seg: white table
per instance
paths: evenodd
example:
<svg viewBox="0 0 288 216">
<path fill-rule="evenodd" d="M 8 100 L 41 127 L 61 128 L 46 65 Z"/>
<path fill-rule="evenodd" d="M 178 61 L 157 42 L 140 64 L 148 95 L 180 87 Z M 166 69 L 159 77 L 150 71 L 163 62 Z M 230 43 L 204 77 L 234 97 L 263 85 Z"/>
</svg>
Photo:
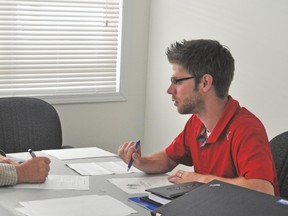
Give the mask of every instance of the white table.
<svg viewBox="0 0 288 216">
<path fill-rule="evenodd" d="M 0 188 L 0 215 L 6 216 L 13 215 L 22 215 L 14 209 L 20 206 L 19 201 L 27 201 L 43 199 L 68 197 L 94 194 L 101 195 L 108 195 L 113 197 L 136 210 L 138 214 L 133 214 L 133 216 L 149 216 L 150 212 L 142 207 L 132 202 L 128 201 L 128 198 L 134 196 L 142 194 L 128 194 L 109 182 L 107 179 L 123 177 L 126 178 L 143 176 L 147 175 L 143 173 L 129 173 L 125 174 L 109 175 L 104 175 L 90 176 L 90 187 L 89 191 L 71 190 L 51 190 L 29 189 L 17 189 L 9 187 L 4 187 Z M 94 162 L 113 161 L 120 160 L 116 157 L 90 158 L 91 159 L 62 160 L 46 155 L 51 159 L 50 174 L 57 175 L 78 175 L 77 173 L 65 165 L 66 163 L 73 162 Z M 37 151 L 37 155 L 44 154 Z"/>
</svg>

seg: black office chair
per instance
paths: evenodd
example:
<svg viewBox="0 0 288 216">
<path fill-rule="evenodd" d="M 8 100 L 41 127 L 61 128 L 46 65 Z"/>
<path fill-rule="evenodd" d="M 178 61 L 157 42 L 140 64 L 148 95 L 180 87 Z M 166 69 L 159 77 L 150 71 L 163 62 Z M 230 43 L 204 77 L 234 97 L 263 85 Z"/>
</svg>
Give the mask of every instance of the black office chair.
<svg viewBox="0 0 288 216">
<path fill-rule="evenodd" d="M 277 172 L 278 182 L 279 182 L 280 196 L 284 198 L 288 199 L 288 131 L 283 133 L 282 133 L 271 139 L 270 144 L 273 157 Z"/>
<path fill-rule="evenodd" d="M 47 149 L 60 149 L 62 146 L 62 133 L 60 120 L 56 110 L 52 105 L 40 99 L 23 97 L 9 97 L 7 98 L 0 98 L 0 148 L 6 153 L 10 153 L 27 151 L 30 148 L 35 151 Z"/>
</svg>

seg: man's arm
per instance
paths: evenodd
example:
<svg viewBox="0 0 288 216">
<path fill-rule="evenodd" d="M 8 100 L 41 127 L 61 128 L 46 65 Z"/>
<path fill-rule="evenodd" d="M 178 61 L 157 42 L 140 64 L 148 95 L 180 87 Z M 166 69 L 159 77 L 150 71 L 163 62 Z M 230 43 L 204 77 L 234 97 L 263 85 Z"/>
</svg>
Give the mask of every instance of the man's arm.
<svg viewBox="0 0 288 216">
<path fill-rule="evenodd" d="M 50 159 L 46 157 L 36 157 L 19 164 L 11 160 L 4 157 L 0 157 L 0 186 L 4 186 L 15 185 L 18 183 L 43 183 L 48 175 L 50 169 L 49 165 L 50 163 Z"/>
<path fill-rule="evenodd" d="M 128 164 L 132 156 L 134 161 L 132 165 L 144 172 L 149 174 L 164 173 L 168 172 L 175 168 L 177 164 L 168 157 L 165 151 L 161 151 L 147 156 L 142 157 L 141 154 L 141 147 L 135 152 L 134 146 L 135 142 L 131 142 L 129 143 L 125 143 L 119 147 L 118 152 L 119 157 L 126 163 Z"/>
<path fill-rule="evenodd" d="M 228 178 L 220 177 L 212 175 L 206 175 L 200 174 L 193 172 L 186 172 L 180 170 L 170 176 L 169 176 L 168 180 L 175 183 L 180 183 L 184 182 L 197 181 L 206 183 L 211 181 L 215 179 L 218 180 L 228 183 L 240 186 L 254 190 L 272 195 L 274 195 L 274 189 L 273 185 L 269 181 L 261 179 L 247 179 L 244 177 Z"/>
<path fill-rule="evenodd" d="M 161 151 L 144 157 L 139 157 L 139 155 L 135 154 L 133 154 L 134 161 L 135 165 L 134 166 L 139 169 L 146 173 L 150 174 L 163 173 L 169 172 L 177 166 L 177 164 L 168 157 L 165 151 Z"/>
<path fill-rule="evenodd" d="M 0 163 L 0 186 L 8 186 L 17 184 L 17 174 L 15 166 L 11 164 L 4 163 Z"/>
<path fill-rule="evenodd" d="M 21 164 L 19 164 L 15 166 L 16 168 L 18 179 L 17 183 L 43 183 L 46 179 L 50 170 L 49 163 L 50 165 L 50 159 L 45 157 L 35 157 L 33 158 L 28 160 Z"/>
</svg>

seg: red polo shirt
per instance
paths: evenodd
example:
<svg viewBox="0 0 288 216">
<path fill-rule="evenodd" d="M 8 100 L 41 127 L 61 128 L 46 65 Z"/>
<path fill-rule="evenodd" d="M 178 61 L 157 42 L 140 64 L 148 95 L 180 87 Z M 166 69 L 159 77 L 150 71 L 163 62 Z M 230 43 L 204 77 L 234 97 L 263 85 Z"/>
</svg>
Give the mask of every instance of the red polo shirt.
<svg viewBox="0 0 288 216">
<path fill-rule="evenodd" d="M 203 147 L 200 142 L 195 139 L 202 132 L 204 125 L 196 115 L 192 115 L 186 124 L 184 129 L 166 149 L 167 155 L 175 162 L 191 166 L 194 165 L 195 172 L 202 174 L 212 174 L 220 177 L 233 178 L 242 176 L 248 179 L 264 179 L 272 183 L 274 187 L 275 195 L 279 195 L 279 191 L 275 166 L 273 161 L 268 139 L 264 126 L 259 119 L 245 108 L 240 106 L 230 95 L 222 115 L 209 137 L 205 145 Z"/>
</svg>

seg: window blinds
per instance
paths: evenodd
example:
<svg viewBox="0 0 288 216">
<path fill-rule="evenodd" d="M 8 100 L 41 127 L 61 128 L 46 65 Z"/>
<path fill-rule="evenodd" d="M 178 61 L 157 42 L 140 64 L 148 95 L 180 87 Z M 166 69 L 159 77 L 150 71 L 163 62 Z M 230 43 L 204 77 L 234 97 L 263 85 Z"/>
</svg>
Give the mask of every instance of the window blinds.
<svg viewBox="0 0 288 216">
<path fill-rule="evenodd" d="M 117 96 L 120 87 L 119 64 L 121 24 L 121 0 L 0 0 L 0 97 L 13 96 L 20 96 L 39 97 L 53 103 L 81 102 L 98 101 Z"/>
</svg>

